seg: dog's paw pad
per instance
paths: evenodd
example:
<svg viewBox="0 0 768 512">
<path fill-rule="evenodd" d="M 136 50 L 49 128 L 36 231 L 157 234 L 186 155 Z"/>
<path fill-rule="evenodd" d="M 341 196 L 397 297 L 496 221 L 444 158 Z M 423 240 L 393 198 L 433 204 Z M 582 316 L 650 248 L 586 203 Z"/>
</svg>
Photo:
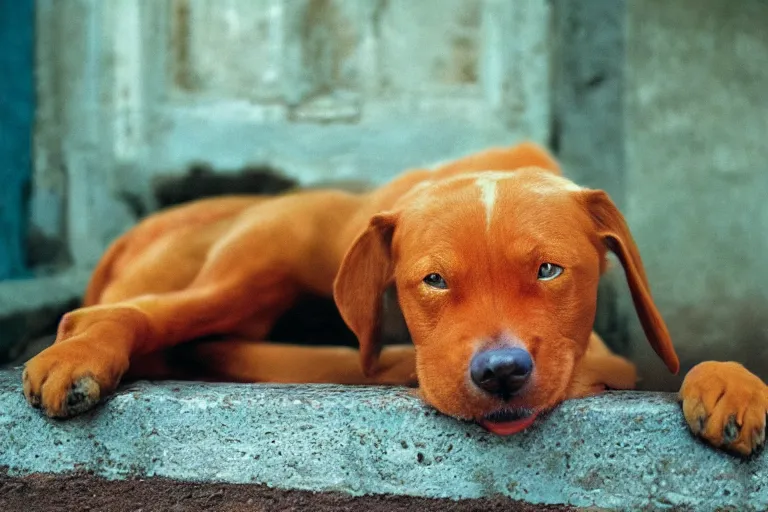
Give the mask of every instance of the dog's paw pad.
<svg viewBox="0 0 768 512">
<path fill-rule="evenodd" d="M 692 432 L 714 446 L 745 456 L 749 456 L 760 450 L 765 443 L 766 433 L 766 420 L 768 416 L 768 389 L 762 381 L 739 364 L 733 363 L 706 362 L 698 365 L 688 373 L 681 389 L 680 394 L 685 418 Z"/>
</svg>

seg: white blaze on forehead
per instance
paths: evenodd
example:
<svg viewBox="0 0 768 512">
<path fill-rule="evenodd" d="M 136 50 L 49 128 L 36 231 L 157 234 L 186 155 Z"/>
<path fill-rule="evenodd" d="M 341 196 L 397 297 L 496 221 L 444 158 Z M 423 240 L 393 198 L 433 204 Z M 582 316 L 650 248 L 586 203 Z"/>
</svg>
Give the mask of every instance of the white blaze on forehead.
<svg viewBox="0 0 768 512">
<path fill-rule="evenodd" d="M 480 191 L 480 199 L 485 208 L 486 220 L 486 229 L 490 228 L 494 207 L 495 207 L 498 176 L 483 176 L 476 179 L 475 183 L 478 187 Z"/>
<path fill-rule="evenodd" d="M 485 171 L 487 172 L 474 173 L 458 177 L 459 179 L 464 178 L 474 178 L 477 186 L 480 192 L 480 200 L 485 209 L 486 219 L 486 229 L 490 228 L 497 197 L 497 191 L 498 181 L 504 179 L 512 179 L 516 177 L 515 172 L 503 171 Z M 546 173 L 541 176 L 542 179 L 540 183 L 530 185 L 530 189 L 537 193 L 546 194 L 561 191 L 565 191 L 576 192 L 584 189 L 571 181 L 561 176 L 554 174 Z"/>
<path fill-rule="evenodd" d="M 541 187 L 534 188 L 534 190 L 540 191 L 545 193 L 549 191 L 553 191 L 552 189 L 576 192 L 584 189 L 583 188 L 571 181 L 561 176 L 553 174 L 546 174 L 546 180 L 542 182 Z"/>
</svg>

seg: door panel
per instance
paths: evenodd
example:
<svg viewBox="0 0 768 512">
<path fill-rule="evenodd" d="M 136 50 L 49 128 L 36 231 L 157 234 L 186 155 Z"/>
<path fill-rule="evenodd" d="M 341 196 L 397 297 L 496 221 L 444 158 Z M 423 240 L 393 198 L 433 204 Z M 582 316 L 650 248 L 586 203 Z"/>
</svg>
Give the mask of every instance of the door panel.
<svg viewBox="0 0 768 512">
<path fill-rule="evenodd" d="M 131 211 L 137 202 L 152 210 L 152 183 L 156 177 L 182 173 L 194 162 L 206 162 L 221 170 L 266 164 L 277 168 L 307 184 L 345 179 L 361 179 L 380 184 L 406 168 L 451 158 L 489 145 L 508 144 L 523 138 L 546 142 L 549 124 L 548 3 L 544 0 L 510 2 L 499 0 L 180 0 L 41 1 L 48 30 L 56 29 L 56 15 L 82 18 L 81 31 L 67 34 L 67 45 L 78 39 L 82 52 L 64 59 L 62 72 L 69 87 L 59 98 L 65 123 L 81 117 L 87 121 L 63 142 L 64 163 L 61 170 L 71 177 L 69 197 L 85 175 L 91 200 L 69 208 L 70 247 L 77 263 L 93 263 L 105 245 L 133 221 Z"/>
</svg>

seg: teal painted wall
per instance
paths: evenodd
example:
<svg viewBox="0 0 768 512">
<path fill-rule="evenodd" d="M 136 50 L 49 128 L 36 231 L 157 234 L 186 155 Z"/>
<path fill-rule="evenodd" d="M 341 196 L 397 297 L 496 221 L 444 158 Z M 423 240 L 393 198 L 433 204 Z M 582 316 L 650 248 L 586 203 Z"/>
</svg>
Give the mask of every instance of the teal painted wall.
<svg viewBox="0 0 768 512">
<path fill-rule="evenodd" d="M 28 189 L 31 174 L 32 128 L 35 101 L 33 75 L 34 39 L 34 0 L 0 0 L 0 89 L 0 280 L 23 276 L 25 272 L 25 261 L 24 246 Z"/>
</svg>

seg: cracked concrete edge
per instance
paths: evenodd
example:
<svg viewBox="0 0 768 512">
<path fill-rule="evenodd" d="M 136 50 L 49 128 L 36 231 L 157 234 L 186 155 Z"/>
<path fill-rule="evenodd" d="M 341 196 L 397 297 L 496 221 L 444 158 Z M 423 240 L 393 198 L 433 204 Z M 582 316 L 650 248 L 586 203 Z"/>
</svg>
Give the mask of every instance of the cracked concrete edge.
<svg viewBox="0 0 768 512">
<path fill-rule="evenodd" d="M 673 395 L 623 392 L 567 402 L 525 432 L 509 438 L 496 437 L 471 424 L 460 422 L 436 413 L 407 391 L 399 388 L 139 382 L 126 386 L 97 410 L 68 421 L 49 420 L 23 402 L 19 371 L 0 371 L 0 465 L 11 476 L 84 472 L 115 480 L 156 477 L 202 483 L 258 484 L 283 489 L 346 493 L 352 495 L 388 494 L 432 498 L 473 499 L 503 496 L 526 503 L 628 510 L 667 508 L 678 510 L 768 510 L 768 459 L 760 457 L 745 461 L 712 449 L 690 436 Z"/>
</svg>

